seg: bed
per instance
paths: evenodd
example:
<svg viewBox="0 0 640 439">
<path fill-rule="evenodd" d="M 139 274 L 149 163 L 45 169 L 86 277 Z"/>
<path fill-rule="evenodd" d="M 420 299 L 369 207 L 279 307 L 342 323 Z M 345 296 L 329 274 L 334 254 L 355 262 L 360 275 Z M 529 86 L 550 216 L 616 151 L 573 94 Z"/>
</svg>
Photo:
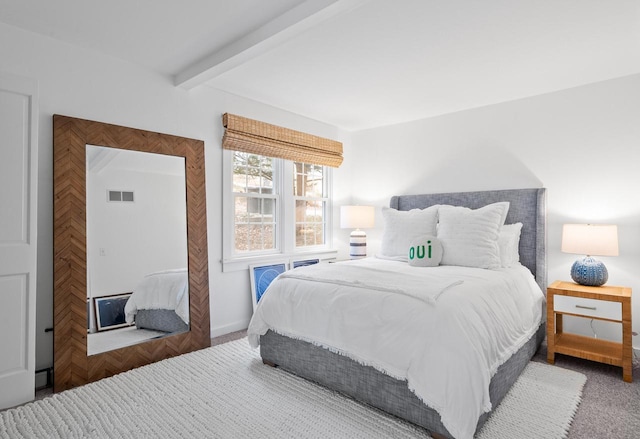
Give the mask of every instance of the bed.
<svg viewBox="0 0 640 439">
<path fill-rule="evenodd" d="M 435 436 L 454 438 L 468 438 L 478 431 L 509 390 L 544 339 L 544 293 L 546 286 L 546 192 L 544 188 L 491 191 L 393 196 L 387 213 L 391 216 L 441 208 L 432 206 L 463 206 L 472 210 L 490 209 L 494 217 L 501 211 L 494 206 L 509 202 L 507 213 L 500 221 L 510 226 L 520 223 L 515 262 L 508 268 L 491 269 L 471 268 L 443 265 L 434 270 L 450 271 L 450 280 L 431 281 L 438 286 L 420 301 L 414 297 L 410 286 L 403 287 L 402 295 L 393 290 L 400 281 L 398 275 L 408 270 L 406 262 L 395 260 L 387 247 L 403 240 L 383 236 L 382 248 L 385 258 L 308 267 L 304 270 L 323 270 L 322 274 L 300 271 L 297 276 L 285 273 L 272 284 L 254 313 L 248 332 L 250 344 L 258 346 L 264 363 L 279 367 L 426 428 Z M 491 277 L 487 297 L 495 295 L 494 301 L 511 305 L 482 304 L 492 313 L 499 308 L 512 308 L 511 312 L 524 313 L 516 318 L 507 314 L 473 320 L 474 311 L 454 310 L 461 297 L 468 297 L 470 302 L 489 302 L 484 295 L 471 293 L 477 288 L 472 277 Z M 455 329 L 458 320 L 469 320 L 480 326 L 483 320 L 500 321 L 522 320 L 521 329 L 486 329 L 476 325 L 473 330 Z M 380 288 L 372 287 L 374 275 L 350 279 L 349 271 L 366 270 L 390 273 Z M 404 309 L 407 318 L 394 321 L 393 329 L 381 333 L 379 329 L 390 308 Z M 327 322 L 321 336 L 296 327 L 296 320 L 312 321 L 322 327 L 322 318 Z M 450 224 L 443 221 L 444 217 L 460 210 L 441 210 L 434 238 L 451 232 Z M 497 352 L 486 367 L 474 367 L 485 359 L 484 344 Z M 497 283 L 504 283 L 515 275 L 521 284 L 508 283 L 506 290 L 513 288 L 513 297 L 499 290 Z M 361 300 L 366 290 L 370 297 L 381 298 L 376 308 Z M 326 305 L 322 300 L 320 289 L 328 286 L 331 295 Z M 355 341 L 344 342 L 343 332 L 361 336 Z M 394 334 L 399 326 L 407 326 L 409 332 Z M 447 339 L 447 344 L 433 342 L 429 337 Z M 291 311 L 286 302 L 292 302 L 301 307 Z M 415 308 L 427 317 L 412 317 Z M 451 246 L 446 246 L 444 255 L 455 253 Z M 326 270 L 335 270 L 334 283 Z M 370 316 L 371 323 L 360 317 L 358 313 Z M 385 236 L 389 221 L 385 215 Z M 378 351 L 379 357 L 372 356 L 371 351 Z M 456 311 L 465 318 L 456 318 Z M 331 308 L 337 302 L 340 308 Z"/>
<path fill-rule="evenodd" d="M 156 272 L 146 275 L 133 291 L 133 293 L 125 305 L 125 319 L 128 324 L 135 324 L 138 329 L 149 329 L 171 333 L 189 331 L 189 296 L 188 273 L 186 269 L 176 269 Z"/>
</svg>

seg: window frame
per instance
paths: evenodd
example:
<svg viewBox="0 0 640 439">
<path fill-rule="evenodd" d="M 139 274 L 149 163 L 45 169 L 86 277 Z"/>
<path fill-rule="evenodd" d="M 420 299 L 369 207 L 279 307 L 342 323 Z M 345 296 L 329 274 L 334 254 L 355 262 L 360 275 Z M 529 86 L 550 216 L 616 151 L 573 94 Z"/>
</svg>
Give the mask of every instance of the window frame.
<svg viewBox="0 0 640 439">
<path fill-rule="evenodd" d="M 234 218 L 235 214 L 235 194 L 233 190 L 233 170 L 234 150 L 223 150 L 223 180 L 222 251 L 222 266 L 223 272 L 248 269 L 251 264 L 278 261 L 283 259 L 296 260 L 303 258 L 317 258 L 321 261 L 335 259 L 338 251 L 333 248 L 333 171 L 331 167 L 323 166 L 323 187 L 325 206 L 323 213 L 325 217 L 325 244 L 296 248 L 295 211 L 295 203 L 298 197 L 294 197 L 293 182 L 293 161 L 273 157 L 273 189 L 276 196 L 276 214 L 275 245 L 273 250 L 252 251 L 245 254 L 238 254 L 235 250 Z"/>
</svg>

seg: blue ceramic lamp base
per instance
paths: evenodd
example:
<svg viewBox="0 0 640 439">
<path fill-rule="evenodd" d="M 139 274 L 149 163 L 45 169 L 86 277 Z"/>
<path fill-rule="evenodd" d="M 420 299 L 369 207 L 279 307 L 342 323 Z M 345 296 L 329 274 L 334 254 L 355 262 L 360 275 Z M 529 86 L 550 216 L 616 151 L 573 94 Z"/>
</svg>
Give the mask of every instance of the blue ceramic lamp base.
<svg viewBox="0 0 640 439">
<path fill-rule="evenodd" d="M 572 265 L 571 272 L 571 277 L 576 283 L 587 286 L 600 286 L 605 284 L 608 279 L 608 271 L 603 263 L 589 256 L 588 256 L 580 260 L 578 260 Z"/>
</svg>

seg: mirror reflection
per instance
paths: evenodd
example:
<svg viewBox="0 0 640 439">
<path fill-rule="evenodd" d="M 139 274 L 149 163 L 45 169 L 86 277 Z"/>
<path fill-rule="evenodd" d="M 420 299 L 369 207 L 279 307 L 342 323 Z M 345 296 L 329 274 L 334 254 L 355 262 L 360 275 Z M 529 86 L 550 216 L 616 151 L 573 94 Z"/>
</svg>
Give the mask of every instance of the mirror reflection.
<svg viewBox="0 0 640 439">
<path fill-rule="evenodd" d="M 185 160 L 181 157 L 126 150 L 86 144 L 87 300 L 88 356 L 189 330 L 189 308 Z"/>
</svg>

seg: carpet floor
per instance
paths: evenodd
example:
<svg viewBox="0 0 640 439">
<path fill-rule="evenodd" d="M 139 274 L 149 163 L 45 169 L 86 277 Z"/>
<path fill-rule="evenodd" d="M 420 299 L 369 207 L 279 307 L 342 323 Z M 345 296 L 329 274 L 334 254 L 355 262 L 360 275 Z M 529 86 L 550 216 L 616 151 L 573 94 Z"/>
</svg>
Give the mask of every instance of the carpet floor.
<svg viewBox="0 0 640 439">
<path fill-rule="evenodd" d="M 283 371 L 262 365 L 257 350 L 250 349 L 246 340 L 241 339 L 146 366 L 0 413 L 0 437 L 5 438 L 156 438 L 324 438 L 329 437 L 368 438 L 428 438 L 425 430 L 361 404 Z M 512 390 L 485 426 L 479 437 L 495 439 L 564 437 L 578 404 L 585 378 L 582 374 L 539 363 L 530 363 Z"/>
<path fill-rule="evenodd" d="M 634 360 L 633 373 L 633 383 L 627 383 L 622 380 L 622 368 L 563 355 L 556 355 L 556 366 L 582 373 L 588 378 L 583 391 L 582 401 L 573 421 L 567 439 L 640 439 L 640 362 Z M 543 344 L 533 359 L 534 362 L 547 363 L 547 355 L 546 344 Z"/>
</svg>

